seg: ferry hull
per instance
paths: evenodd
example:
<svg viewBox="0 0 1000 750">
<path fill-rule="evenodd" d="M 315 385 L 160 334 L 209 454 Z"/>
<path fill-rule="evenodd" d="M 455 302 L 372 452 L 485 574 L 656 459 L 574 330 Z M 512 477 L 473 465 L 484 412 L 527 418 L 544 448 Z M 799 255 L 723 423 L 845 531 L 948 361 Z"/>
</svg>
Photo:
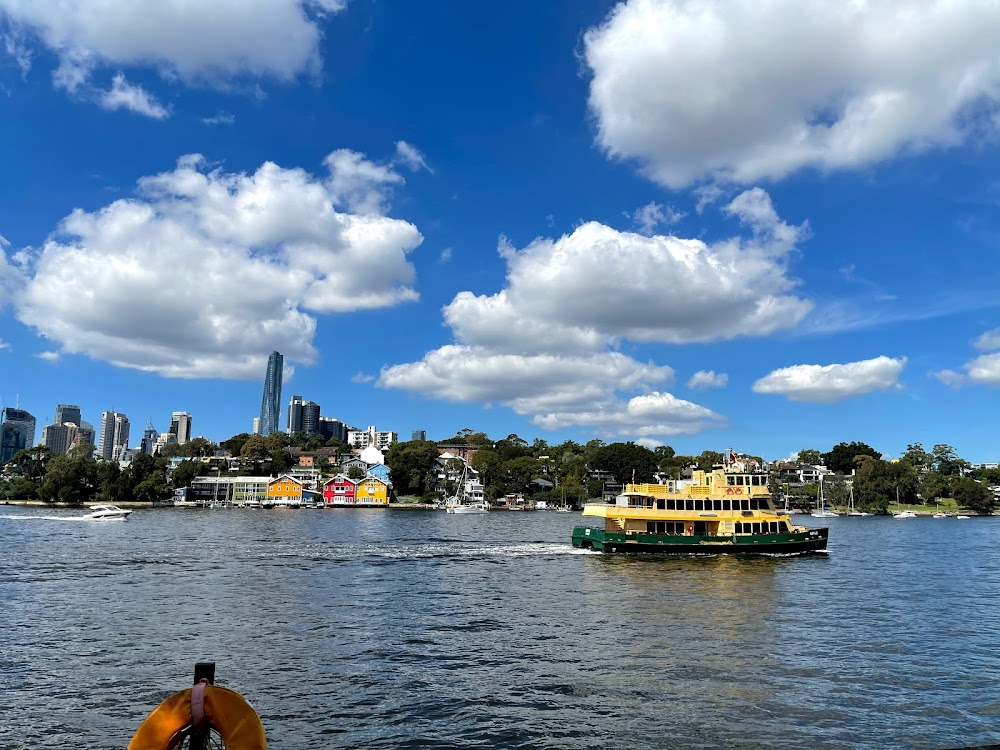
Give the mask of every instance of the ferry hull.
<svg viewBox="0 0 1000 750">
<path fill-rule="evenodd" d="M 611 533 L 595 527 L 576 527 L 573 532 L 572 541 L 574 547 L 619 554 L 796 554 L 826 552 L 829 529 L 821 528 L 792 533 L 727 536 L 687 536 Z"/>
</svg>

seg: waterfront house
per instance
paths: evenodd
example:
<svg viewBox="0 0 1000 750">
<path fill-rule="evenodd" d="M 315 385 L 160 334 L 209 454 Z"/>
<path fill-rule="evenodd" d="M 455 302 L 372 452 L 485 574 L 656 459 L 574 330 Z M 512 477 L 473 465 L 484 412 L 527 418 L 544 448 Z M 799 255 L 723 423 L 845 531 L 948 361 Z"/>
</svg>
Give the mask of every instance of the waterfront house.
<svg viewBox="0 0 1000 750">
<path fill-rule="evenodd" d="M 375 477 L 366 477 L 358 483 L 356 491 L 356 504 L 360 506 L 365 505 L 369 506 L 388 505 L 389 499 L 389 487 L 387 483 Z"/>
<path fill-rule="evenodd" d="M 323 492 L 323 497 L 324 503 L 328 506 L 341 505 L 354 505 L 356 502 L 356 492 L 358 482 L 342 474 L 329 479 L 324 485 Z"/>
<path fill-rule="evenodd" d="M 255 476 L 239 476 L 233 478 L 231 500 L 234 505 L 241 506 L 260 507 L 268 502 L 268 487 L 271 477 Z"/>
<path fill-rule="evenodd" d="M 283 475 L 269 482 L 267 489 L 267 498 L 276 506 L 300 506 L 302 503 L 303 487 L 303 483 L 297 479 L 288 475 Z"/>
<path fill-rule="evenodd" d="M 383 464 L 377 464 L 369 468 L 367 472 L 367 476 L 375 477 L 381 480 L 387 484 L 391 484 L 389 477 L 390 471 L 388 467 Z"/>
</svg>

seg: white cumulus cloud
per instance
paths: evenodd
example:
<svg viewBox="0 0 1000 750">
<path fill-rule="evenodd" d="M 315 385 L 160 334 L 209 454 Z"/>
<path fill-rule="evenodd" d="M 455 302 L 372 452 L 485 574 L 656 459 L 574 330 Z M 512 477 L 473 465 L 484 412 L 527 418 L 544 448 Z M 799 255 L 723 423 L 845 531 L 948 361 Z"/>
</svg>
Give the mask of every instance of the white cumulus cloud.
<svg viewBox="0 0 1000 750">
<path fill-rule="evenodd" d="M 139 67 L 155 69 L 163 79 L 225 87 L 245 77 L 290 81 L 300 74 L 318 72 L 320 64 L 319 46 L 323 19 L 345 7 L 343 0 L 213 0 L 209 2 L 190 2 L 186 0 L 158 0 L 154 2 L 136 2 L 132 0 L 0 0 L 0 19 L 9 25 L 8 37 L 19 41 L 13 52 L 22 68 L 30 61 L 27 44 L 31 41 L 52 51 L 60 62 L 53 79 L 56 85 L 74 92 L 86 87 L 96 70 L 108 68 Z"/>
<path fill-rule="evenodd" d="M 974 342 L 974 346 L 981 351 L 991 351 L 1000 349 L 1000 328 L 996 328 L 985 332 L 978 337 Z"/>
<path fill-rule="evenodd" d="M 157 102 L 151 95 L 140 86 L 128 83 L 123 74 L 119 74 L 114 77 L 111 89 L 102 93 L 99 100 L 102 107 L 109 110 L 114 110 L 122 108 L 155 119 L 162 119 L 168 116 L 168 110 Z"/>
<path fill-rule="evenodd" d="M 498 251 L 507 264 L 507 286 L 492 295 L 460 291 L 442 312 L 456 342 L 426 354 L 421 361 L 384 368 L 378 385 L 404 389 L 447 400 L 501 403 L 550 430 L 576 424 L 606 434 L 670 435 L 697 431 L 720 423 L 721 417 L 706 409 L 663 392 L 660 387 L 674 377 L 671 368 L 640 362 L 617 351 L 624 341 L 684 344 L 757 336 L 797 325 L 813 305 L 793 293 L 796 283 L 786 272 L 787 257 L 804 231 L 779 219 L 765 191 L 749 191 L 723 208 L 723 213 L 749 227 L 750 237 L 736 237 L 713 244 L 666 235 L 649 237 L 590 222 L 557 239 L 538 239 L 520 250 L 501 237 Z"/>
<path fill-rule="evenodd" d="M 728 375 L 724 373 L 716 373 L 710 370 L 708 371 L 703 370 L 695 373 L 687 382 L 688 388 L 696 390 L 711 388 L 725 388 L 728 384 Z"/>
<path fill-rule="evenodd" d="M 909 151 L 959 144 L 968 137 L 970 126 L 972 110 L 995 113 L 1000 99 L 1000 60 L 995 49 L 1000 32 L 1000 6 L 987 0 L 915 3 L 772 0 L 627 0 L 617 5 L 603 22 L 585 33 L 584 58 L 592 73 L 589 104 L 598 124 L 598 143 L 612 156 L 637 160 L 646 175 L 666 186 L 682 187 L 701 180 L 741 183 L 780 178 L 808 166 L 824 170 L 861 167 Z"/>
<path fill-rule="evenodd" d="M 842 364 L 822 365 L 797 365 L 776 370 L 753 383 L 753 391 L 757 393 L 783 395 L 793 401 L 817 403 L 831 403 L 874 392 L 901 388 L 898 379 L 907 360 L 903 357 L 895 358 L 880 356 L 873 359 Z"/>
<path fill-rule="evenodd" d="M 406 255 L 423 240 L 413 224 L 374 214 L 358 215 L 341 210 L 346 199 L 331 188 L 336 168 L 324 181 L 303 170 L 265 163 L 251 174 L 211 169 L 199 155 L 182 157 L 172 171 L 140 179 L 136 197 L 118 200 L 95 212 L 76 210 L 64 219 L 52 236 L 31 254 L 32 274 L 17 302 L 18 317 L 69 353 L 81 353 L 122 366 L 177 377 L 257 377 L 269 351 L 277 348 L 291 360 L 310 363 L 315 357 L 312 341 L 318 322 L 313 314 L 385 307 L 416 300 L 415 272 Z"/>
</svg>

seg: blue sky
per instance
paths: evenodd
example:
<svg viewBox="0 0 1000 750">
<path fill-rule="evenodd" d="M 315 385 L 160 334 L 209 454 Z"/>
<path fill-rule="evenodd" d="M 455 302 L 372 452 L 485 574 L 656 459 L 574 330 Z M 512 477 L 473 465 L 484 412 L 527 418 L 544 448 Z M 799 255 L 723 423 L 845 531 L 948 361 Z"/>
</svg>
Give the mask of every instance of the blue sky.
<svg viewBox="0 0 1000 750">
<path fill-rule="evenodd" d="M 667 443 L 682 453 L 729 447 L 770 458 L 858 439 L 893 457 L 913 442 L 952 444 L 970 462 L 1000 460 L 993 420 L 1000 382 L 999 232 L 1000 10 L 982 1 L 929 4 L 645 0 L 481 3 L 294 0 L 160 2 L 0 0 L 0 402 L 28 409 L 46 425 L 57 402 L 77 403 L 93 424 L 107 408 L 128 414 L 136 437 L 147 419 L 164 431 L 174 410 L 191 411 L 195 433 L 219 441 L 251 427 L 270 350 L 286 355 L 285 402 L 294 393 L 322 404 L 322 413 L 355 425 L 443 439 L 466 427 L 502 437 Z"/>
</svg>

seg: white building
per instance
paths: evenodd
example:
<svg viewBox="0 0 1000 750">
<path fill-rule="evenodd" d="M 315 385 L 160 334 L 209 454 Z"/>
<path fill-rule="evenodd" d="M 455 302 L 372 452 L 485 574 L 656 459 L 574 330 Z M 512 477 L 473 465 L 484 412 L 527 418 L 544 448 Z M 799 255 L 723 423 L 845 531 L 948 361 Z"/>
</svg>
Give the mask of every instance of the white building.
<svg viewBox="0 0 1000 750">
<path fill-rule="evenodd" d="M 352 449 L 362 449 L 372 445 L 384 453 L 393 444 L 398 441 L 398 433 L 392 432 L 381 432 L 377 431 L 375 426 L 370 426 L 365 430 L 349 430 L 347 434 L 347 441 Z"/>
</svg>

